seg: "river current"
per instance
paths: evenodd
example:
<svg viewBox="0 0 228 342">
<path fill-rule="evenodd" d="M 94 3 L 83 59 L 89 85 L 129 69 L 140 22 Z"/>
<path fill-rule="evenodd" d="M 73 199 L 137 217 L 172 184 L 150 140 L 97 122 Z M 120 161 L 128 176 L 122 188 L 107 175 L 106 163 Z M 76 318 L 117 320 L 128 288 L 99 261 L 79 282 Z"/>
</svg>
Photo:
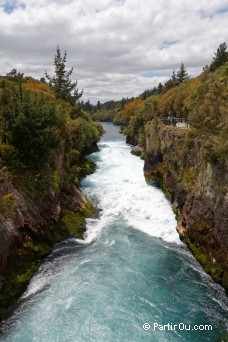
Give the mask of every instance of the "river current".
<svg viewBox="0 0 228 342">
<path fill-rule="evenodd" d="M 0 341 L 9 342 L 58 342 L 66 341 L 105 342 L 112 341 L 141 342 L 190 341 L 195 342 L 212 341 L 222 341 L 227 328 L 228 300 L 223 289 L 212 281 L 188 250 L 180 241 L 176 229 L 176 221 L 170 204 L 160 190 L 146 184 L 143 175 L 143 161 L 130 153 L 130 146 L 125 143 L 125 139 L 112 124 L 103 124 L 106 132 L 99 144 L 99 151 L 89 156 L 97 165 L 97 171 L 83 180 L 82 187 L 85 194 L 102 210 L 99 218 L 88 219 L 85 240 L 69 239 L 55 246 L 53 252 L 43 263 L 32 279 L 27 290 L 20 299 L 18 307 L 10 318 L 3 323 Z"/>
</svg>

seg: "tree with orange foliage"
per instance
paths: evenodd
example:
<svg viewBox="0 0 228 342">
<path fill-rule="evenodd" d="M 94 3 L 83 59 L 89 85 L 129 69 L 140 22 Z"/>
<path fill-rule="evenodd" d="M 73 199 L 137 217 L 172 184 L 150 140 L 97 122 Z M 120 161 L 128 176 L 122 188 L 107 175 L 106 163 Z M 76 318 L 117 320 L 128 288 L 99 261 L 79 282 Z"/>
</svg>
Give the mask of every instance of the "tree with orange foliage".
<svg viewBox="0 0 228 342">
<path fill-rule="evenodd" d="M 166 115 L 175 116 L 176 113 L 174 108 L 174 104 L 176 96 L 178 91 L 178 87 L 176 86 L 170 89 L 161 96 L 159 100 L 159 110 L 161 114 L 162 112 L 162 116 L 168 116 Z"/>
<path fill-rule="evenodd" d="M 48 94 L 52 96 L 50 97 L 55 97 L 54 91 L 48 84 L 42 83 L 39 81 L 33 80 L 35 81 L 29 81 L 27 82 L 23 85 L 24 89 L 29 90 L 33 90 L 42 92 L 46 94 L 46 95 Z"/>
<path fill-rule="evenodd" d="M 131 117 L 135 112 L 139 106 L 143 103 L 143 100 L 139 98 L 137 98 L 125 105 L 124 110 L 124 114 L 123 116 L 125 120 L 129 121 Z"/>
</svg>

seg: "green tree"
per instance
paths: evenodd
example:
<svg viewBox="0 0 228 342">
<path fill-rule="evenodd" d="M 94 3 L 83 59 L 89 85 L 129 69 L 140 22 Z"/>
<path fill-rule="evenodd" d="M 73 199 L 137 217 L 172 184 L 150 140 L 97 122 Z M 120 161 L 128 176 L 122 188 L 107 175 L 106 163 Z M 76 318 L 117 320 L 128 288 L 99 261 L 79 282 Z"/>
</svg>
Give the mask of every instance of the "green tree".
<svg viewBox="0 0 228 342">
<path fill-rule="evenodd" d="M 157 93 L 160 94 L 162 93 L 164 86 L 160 83 L 159 82 L 157 89 Z"/>
<path fill-rule="evenodd" d="M 92 104 L 91 106 L 89 99 L 88 101 L 84 103 L 84 110 L 90 112 L 92 111 Z"/>
<path fill-rule="evenodd" d="M 48 101 L 46 97 L 39 93 L 28 90 L 22 90 L 15 85 L 13 88 L 11 84 L 6 83 L 2 85 L 2 90 L 0 97 L 1 110 L 0 110 L 3 121 L 1 136 L 2 142 L 13 146 L 19 153 L 20 159 L 23 163 L 31 168 L 37 169 L 45 163 L 49 162 L 50 158 L 60 143 L 59 127 L 60 119 L 56 107 L 52 101 Z"/>
<path fill-rule="evenodd" d="M 101 108 L 101 104 L 99 100 L 97 103 L 97 110 L 100 110 Z"/>
<path fill-rule="evenodd" d="M 124 98 L 122 98 L 121 103 L 121 109 L 123 110 L 126 103 L 126 99 Z"/>
<path fill-rule="evenodd" d="M 178 84 L 182 83 L 185 79 L 189 78 L 189 76 L 186 68 L 183 62 L 182 62 L 180 66 L 180 68 L 177 72 L 176 76 L 177 84 Z"/>
<path fill-rule="evenodd" d="M 219 46 L 211 64 L 209 68 L 209 71 L 213 72 L 214 71 L 222 65 L 228 62 L 228 56 L 227 45 L 224 41 L 224 43 L 221 43 Z"/>
<path fill-rule="evenodd" d="M 6 74 L 6 78 L 10 80 L 15 82 L 22 83 L 24 79 L 24 73 L 22 73 L 19 71 L 16 70 L 18 69 L 13 69 L 8 73 Z"/>
<path fill-rule="evenodd" d="M 77 81 L 73 82 L 72 82 L 70 78 L 73 72 L 73 67 L 69 70 L 67 72 L 66 67 L 66 57 L 67 55 L 65 50 L 64 55 L 63 57 L 62 57 L 59 46 L 57 46 L 56 54 L 54 59 L 55 71 L 55 75 L 52 77 L 49 76 L 45 70 L 45 75 L 46 77 L 49 81 L 49 85 L 54 89 L 55 93 L 57 99 L 61 99 L 73 105 L 75 104 L 78 99 L 82 96 L 83 91 L 79 92 L 77 88 Z"/>
<path fill-rule="evenodd" d="M 177 76 L 175 71 L 174 69 L 171 77 L 171 78 L 173 86 L 174 86 L 178 85 L 178 81 Z"/>
</svg>

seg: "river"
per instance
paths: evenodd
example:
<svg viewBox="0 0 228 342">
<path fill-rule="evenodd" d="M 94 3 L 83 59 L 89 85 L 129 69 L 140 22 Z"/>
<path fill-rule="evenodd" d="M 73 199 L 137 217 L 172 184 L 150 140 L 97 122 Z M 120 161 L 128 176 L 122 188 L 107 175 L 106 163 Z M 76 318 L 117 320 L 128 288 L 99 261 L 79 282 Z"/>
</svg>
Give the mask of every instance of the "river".
<svg viewBox="0 0 228 342">
<path fill-rule="evenodd" d="M 110 124 L 103 124 L 106 132 L 99 144 L 99 151 L 89 156 L 97 165 L 97 171 L 83 180 L 82 187 L 84 192 L 101 210 L 100 218 L 87 219 L 87 229 L 84 241 L 71 238 L 55 246 L 53 253 L 46 259 L 32 279 L 28 288 L 20 300 L 17 310 L 3 325 L 3 332 L 0 336 L 0 341 L 9 342 L 27 342 L 34 341 L 55 342 L 59 341 L 134 342 L 148 341 L 152 342 L 179 341 L 199 342 L 208 341 L 223 341 L 221 337 L 227 330 L 228 300 L 223 289 L 212 281 L 188 250 L 180 241 L 176 229 L 176 221 L 170 204 L 160 190 L 146 184 L 143 174 L 143 161 L 130 153 L 130 146 L 125 143 L 125 137 L 118 133 L 118 128 Z"/>
</svg>

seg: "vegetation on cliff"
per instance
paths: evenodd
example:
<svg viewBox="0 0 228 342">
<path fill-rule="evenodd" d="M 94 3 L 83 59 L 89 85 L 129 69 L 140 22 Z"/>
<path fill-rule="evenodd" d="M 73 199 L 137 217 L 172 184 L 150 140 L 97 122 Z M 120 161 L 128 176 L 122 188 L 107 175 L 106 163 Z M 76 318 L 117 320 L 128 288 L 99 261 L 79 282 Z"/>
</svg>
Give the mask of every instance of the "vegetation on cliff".
<svg viewBox="0 0 228 342">
<path fill-rule="evenodd" d="M 145 123 L 155 118 L 160 118 L 160 119 L 176 117 L 181 121 L 182 117 L 188 119 L 192 130 L 198 138 L 200 136 L 204 144 L 204 152 L 205 158 L 212 160 L 221 164 L 227 163 L 226 158 L 228 151 L 227 140 L 226 142 L 228 119 L 227 89 L 228 83 L 228 63 L 213 72 L 205 71 L 199 76 L 195 78 L 186 80 L 181 84 L 170 89 L 162 95 L 154 95 L 141 102 L 134 100 L 131 104 L 131 112 L 129 117 L 128 104 L 125 108 L 123 116 L 129 122 L 124 131 L 128 137 L 129 142 L 133 144 L 145 144 Z"/>
<path fill-rule="evenodd" d="M 149 97 L 140 103 L 131 102 L 136 104 L 125 129 L 129 141 L 134 144 L 143 143 L 146 148 L 145 165 L 144 170 L 147 181 L 162 188 L 167 197 L 171 200 L 178 222 L 177 229 L 182 239 L 213 279 L 228 289 L 228 273 L 227 262 L 228 258 L 227 219 L 228 206 L 227 197 L 227 187 L 228 147 L 227 142 L 228 128 L 228 105 L 227 101 L 228 89 L 228 68 L 227 57 L 222 59 L 215 69 L 213 65 L 219 54 L 217 54 L 212 63 L 213 68 L 205 67 L 203 73 L 195 78 L 185 80 L 180 84 L 171 88 L 162 94 Z M 148 115 L 145 111 L 145 103 L 153 103 L 153 109 L 149 110 L 150 120 L 142 120 Z M 188 127 L 176 128 L 176 117 L 180 123 L 182 119 L 188 120 Z M 171 119 L 175 117 L 175 122 Z"/>
<path fill-rule="evenodd" d="M 104 120 L 105 114 L 111 118 L 114 123 L 118 123 L 124 125 L 123 131 L 127 136 L 127 141 L 134 145 L 140 144 L 145 146 L 146 137 L 145 130 L 146 123 L 153 119 L 157 118 L 165 122 L 168 117 L 172 123 L 172 118 L 178 118 L 180 122 L 183 119 L 187 120 L 190 125 L 193 136 L 202 141 L 202 152 L 204 159 L 228 167 L 228 147 L 226 138 L 228 134 L 228 104 L 227 100 L 228 92 L 228 54 L 226 42 L 220 45 L 210 66 L 203 67 L 203 72 L 198 77 L 190 78 L 183 63 L 177 73 L 173 72 L 172 76 L 163 86 L 161 85 L 151 91 L 152 96 L 147 97 L 145 93 L 136 98 L 126 102 L 122 108 L 118 105 L 111 110 L 103 109 L 93 114 L 97 120 L 100 116 Z M 147 91 L 148 95 L 151 92 Z"/>
<path fill-rule="evenodd" d="M 50 79 L 50 84 L 43 83 L 30 77 L 26 77 L 15 69 L 5 77 L 0 77 L 0 168 L 2 173 L 7 167 L 8 175 L 25 190 L 28 179 L 33 182 L 34 196 L 37 188 L 41 187 L 47 190 L 51 187 L 60 187 L 67 179 L 62 176 L 56 159 L 61 155 L 62 159 L 62 168 L 78 183 L 77 179 L 83 174 L 82 165 L 84 161 L 84 155 L 96 148 L 96 144 L 102 133 L 101 126 L 94 124 L 89 115 L 82 111 L 79 105 L 76 101 L 81 95 L 76 88 L 77 82 L 73 83 L 69 80 L 72 70 L 65 72 L 66 53 L 62 59 L 59 48 L 57 48 L 57 54 L 55 58 L 56 68 L 56 75 Z M 30 186 L 28 183 L 28 192 L 31 196 Z M 23 181 L 24 175 L 27 179 Z"/>
<path fill-rule="evenodd" d="M 90 116 L 83 111 L 78 101 L 82 93 L 77 90 L 77 82 L 71 82 L 70 77 L 74 69 L 66 70 L 66 53 L 62 57 L 58 46 L 54 61 L 55 71 L 55 76 L 46 75 L 49 81 L 49 85 L 43 78 L 39 81 L 31 77 L 26 76 L 14 69 L 5 76 L 0 76 L 0 250 L 0 319 L 7 314 L 7 307 L 15 303 L 15 299 L 24 291 L 31 277 L 38 267 L 42 258 L 51 252 L 53 243 L 73 235 L 82 239 L 85 228 L 85 217 L 94 213 L 94 209 L 87 199 L 82 195 L 78 188 L 81 177 L 94 171 L 94 164 L 85 158 L 87 154 L 97 149 L 96 144 L 102 134 L 102 127 L 98 124 L 94 124 Z"/>
</svg>

